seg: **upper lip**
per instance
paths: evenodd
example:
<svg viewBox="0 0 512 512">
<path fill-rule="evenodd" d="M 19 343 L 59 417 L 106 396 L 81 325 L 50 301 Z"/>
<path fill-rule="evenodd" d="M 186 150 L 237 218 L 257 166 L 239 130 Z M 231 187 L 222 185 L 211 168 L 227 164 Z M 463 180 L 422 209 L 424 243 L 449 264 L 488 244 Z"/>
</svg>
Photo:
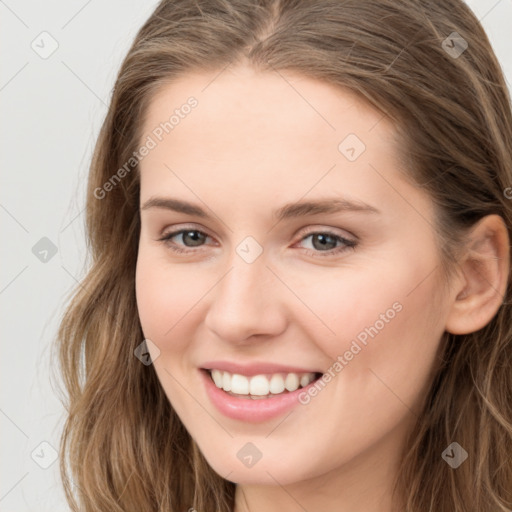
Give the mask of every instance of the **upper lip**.
<svg viewBox="0 0 512 512">
<path fill-rule="evenodd" d="M 256 362 L 242 365 L 238 363 L 226 361 L 209 361 L 201 365 L 200 368 L 208 370 L 218 369 L 219 370 L 226 371 L 232 374 L 238 374 L 246 376 L 252 376 L 262 374 L 287 373 L 323 373 L 319 371 L 297 367 L 264 362 Z"/>
</svg>

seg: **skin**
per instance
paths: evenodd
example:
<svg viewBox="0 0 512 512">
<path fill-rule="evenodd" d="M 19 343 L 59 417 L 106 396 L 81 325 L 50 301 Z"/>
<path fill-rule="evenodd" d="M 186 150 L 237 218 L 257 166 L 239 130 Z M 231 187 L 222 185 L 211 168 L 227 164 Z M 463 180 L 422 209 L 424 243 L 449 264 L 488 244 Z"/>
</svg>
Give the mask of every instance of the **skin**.
<svg viewBox="0 0 512 512">
<path fill-rule="evenodd" d="M 154 196 L 179 198 L 205 208 L 213 217 L 209 219 L 155 207 L 143 210 L 136 278 L 137 303 L 144 335 L 153 342 L 154 368 L 170 402 L 214 471 L 237 484 L 235 511 L 392 511 L 391 485 L 406 436 L 417 417 L 428 387 L 443 331 L 470 332 L 486 324 L 497 311 L 506 281 L 508 265 L 508 239 L 501 218 L 492 215 L 475 230 L 473 258 L 484 262 L 476 273 L 469 259 L 448 285 L 442 280 L 432 201 L 426 194 L 403 180 L 392 126 L 378 111 L 347 91 L 290 73 L 260 73 L 242 65 L 214 73 L 191 73 L 162 88 L 151 103 L 143 127 L 144 138 L 192 95 L 199 103 L 141 162 L 141 205 Z M 327 371 L 363 329 L 372 325 L 397 302 L 403 307 L 308 405 L 297 405 L 289 414 L 255 425 L 225 417 L 210 403 L 197 372 L 202 362 L 218 359 L 243 362 L 268 361 Z M 345 212 L 311 215 L 277 222 L 271 211 L 289 202 L 338 196 L 366 202 L 381 213 Z M 177 235 L 171 241 L 189 253 L 173 253 L 170 243 L 157 240 L 166 234 L 187 227 L 208 234 L 200 246 L 187 236 Z M 352 163 L 337 148 L 348 134 L 356 134 L 367 149 Z M 327 232 L 357 241 L 356 247 L 333 253 L 342 243 L 332 241 L 325 250 L 308 235 Z M 235 249 L 249 235 L 264 249 L 253 263 L 246 263 Z M 240 462 L 236 453 L 249 441 L 263 453 L 260 461 L 249 469 Z"/>
</svg>

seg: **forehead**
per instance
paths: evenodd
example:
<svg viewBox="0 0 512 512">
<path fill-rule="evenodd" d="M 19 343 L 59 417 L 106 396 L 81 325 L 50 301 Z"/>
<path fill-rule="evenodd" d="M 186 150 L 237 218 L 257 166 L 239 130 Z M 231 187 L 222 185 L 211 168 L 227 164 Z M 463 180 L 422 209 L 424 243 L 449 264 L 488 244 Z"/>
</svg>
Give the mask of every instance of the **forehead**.
<svg viewBox="0 0 512 512">
<path fill-rule="evenodd" d="M 280 131 L 280 139 L 307 136 L 314 139 L 327 139 L 326 143 L 335 140 L 345 133 L 357 133 L 361 139 L 378 124 L 379 128 L 374 135 L 389 135 L 393 128 L 381 113 L 348 89 L 338 87 L 291 72 L 258 72 L 246 65 L 214 72 L 192 72 L 181 76 L 172 82 L 163 84 L 153 96 L 144 120 L 144 132 L 149 133 L 156 127 L 170 118 L 176 110 L 180 120 L 171 130 L 179 133 L 178 124 L 190 125 L 199 134 L 217 135 L 219 140 L 226 138 L 217 132 L 211 133 L 211 126 L 243 129 L 238 133 L 240 139 L 245 135 L 258 135 L 261 139 L 265 133 L 270 135 Z M 186 117 L 191 118 L 184 124 L 180 110 L 193 97 L 198 103 Z M 249 143 L 253 147 L 255 141 L 251 139 Z"/>
<path fill-rule="evenodd" d="M 141 162 L 141 196 L 148 197 L 165 189 L 174 190 L 178 188 L 190 200 L 201 191 L 221 198 L 234 191 L 243 203 L 249 197 L 266 201 L 274 199 L 284 202 L 312 193 L 338 193 L 372 203 L 396 202 L 396 192 L 382 177 L 397 180 L 399 164 L 393 126 L 383 114 L 350 91 L 292 73 L 276 72 L 258 72 L 246 67 L 237 67 L 209 73 L 189 73 L 161 87 L 150 103 L 143 125 L 143 141 L 147 136 L 155 140 L 155 146 Z"/>
</svg>

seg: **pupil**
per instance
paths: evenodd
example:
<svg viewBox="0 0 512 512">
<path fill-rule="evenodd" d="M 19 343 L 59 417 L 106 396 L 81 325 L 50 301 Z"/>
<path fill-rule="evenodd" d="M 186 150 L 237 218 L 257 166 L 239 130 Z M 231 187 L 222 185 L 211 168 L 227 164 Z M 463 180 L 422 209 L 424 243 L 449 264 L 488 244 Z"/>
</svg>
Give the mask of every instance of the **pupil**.
<svg viewBox="0 0 512 512">
<path fill-rule="evenodd" d="M 313 240 L 312 238 L 313 246 L 317 249 L 324 249 L 326 248 L 326 244 L 329 245 L 329 243 L 328 239 L 331 239 L 331 243 L 332 247 L 327 247 L 327 249 L 331 248 L 335 248 L 336 244 L 336 240 L 335 238 L 329 235 L 320 234 L 316 235 L 313 235 Z M 321 241 L 319 245 L 315 243 L 316 241 L 317 240 Z"/>
<path fill-rule="evenodd" d="M 193 242 L 191 245 L 200 245 L 201 240 L 202 242 L 203 235 L 197 231 L 189 231 L 184 233 L 184 237 L 190 237 L 191 238 Z M 194 242 L 199 242 L 200 243 L 196 243 Z M 185 242 L 185 238 L 184 239 Z"/>
</svg>

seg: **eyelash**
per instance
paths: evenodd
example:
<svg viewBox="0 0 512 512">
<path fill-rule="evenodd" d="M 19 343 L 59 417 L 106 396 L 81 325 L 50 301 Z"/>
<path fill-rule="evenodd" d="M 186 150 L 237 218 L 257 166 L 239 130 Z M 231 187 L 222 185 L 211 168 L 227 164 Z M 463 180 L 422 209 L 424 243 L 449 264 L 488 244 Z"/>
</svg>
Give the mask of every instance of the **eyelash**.
<svg viewBox="0 0 512 512">
<path fill-rule="evenodd" d="M 309 249 L 306 249 L 306 253 L 314 256 L 327 257 L 337 255 L 357 246 L 358 245 L 356 241 L 347 239 L 329 231 L 311 231 L 303 236 L 300 241 L 301 241 L 313 235 L 327 235 L 344 244 L 344 246 L 325 251 L 321 251 Z M 174 253 L 185 254 L 194 252 L 194 249 L 186 250 L 181 248 L 169 240 L 180 234 L 191 232 L 199 233 L 209 238 L 208 234 L 196 229 L 186 228 L 180 230 L 171 232 L 158 239 L 170 248 Z"/>
</svg>

